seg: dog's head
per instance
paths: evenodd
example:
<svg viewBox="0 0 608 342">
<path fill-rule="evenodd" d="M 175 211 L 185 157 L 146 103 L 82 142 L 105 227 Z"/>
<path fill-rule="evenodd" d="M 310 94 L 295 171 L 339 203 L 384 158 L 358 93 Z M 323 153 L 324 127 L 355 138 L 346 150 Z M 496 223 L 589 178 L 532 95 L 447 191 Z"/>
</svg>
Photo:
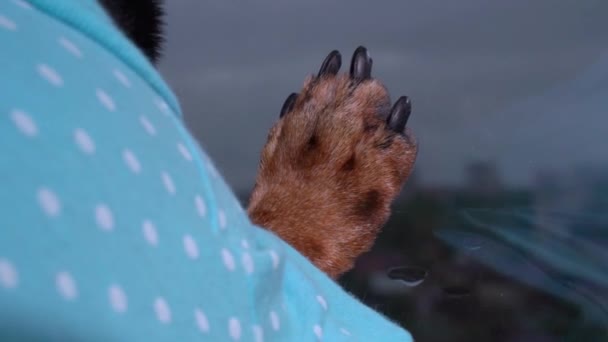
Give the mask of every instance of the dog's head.
<svg viewBox="0 0 608 342">
<path fill-rule="evenodd" d="M 163 40 L 163 18 L 164 12 L 162 6 L 162 0 L 98 0 L 112 18 L 116 24 L 135 45 L 139 47 L 148 58 L 154 63 L 158 60 L 161 54 L 161 48 Z"/>
</svg>

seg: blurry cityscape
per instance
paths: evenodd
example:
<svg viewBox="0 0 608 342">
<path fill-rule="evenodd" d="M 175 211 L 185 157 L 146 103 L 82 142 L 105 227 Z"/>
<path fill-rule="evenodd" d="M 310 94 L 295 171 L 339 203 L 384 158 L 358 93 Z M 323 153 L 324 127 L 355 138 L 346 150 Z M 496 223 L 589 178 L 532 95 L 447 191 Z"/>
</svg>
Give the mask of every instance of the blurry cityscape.
<svg viewBox="0 0 608 342">
<path fill-rule="evenodd" d="M 511 188 L 504 185 L 499 169 L 491 162 L 473 162 L 468 165 L 461 187 L 422 186 L 413 175 L 395 204 L 392 216 L 371 252 L 360 258 L 355 269 L 339 280 L 342 286 L 365 303 L 411 331 L 416 341 L 608 341 L 608 238 L 608 165 L 580 165 L 561 171 L 547 169 L 537 171 L 529 188 Z M 418 285 L 387 277 L 387 269 L 400 266 L 423 268 L 428 276 Z M 245 204 L 249 194 L 241 192 L 240 197 Z M 452 237 L 464 236 L 461 242 Z"/>
</svg>

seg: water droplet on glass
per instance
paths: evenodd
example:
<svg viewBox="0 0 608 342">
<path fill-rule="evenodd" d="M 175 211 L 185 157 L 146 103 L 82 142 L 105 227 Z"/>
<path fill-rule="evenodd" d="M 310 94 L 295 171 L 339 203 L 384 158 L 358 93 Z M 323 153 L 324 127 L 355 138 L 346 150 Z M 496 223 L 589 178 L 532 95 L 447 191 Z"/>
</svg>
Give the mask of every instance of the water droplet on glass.
<svg viewBox="0 0 608 342">
<path fill-rule="evenodd" d="M 426 269 L 414 266 L 405 266 L 401 267 L 395 267 L 388 270 L 387 275 L 390 279 L 402 281 L 406 286 L 411 287 L 415 287 L 421 284 L 425 279 L 428 273 Z"/>
</svg>

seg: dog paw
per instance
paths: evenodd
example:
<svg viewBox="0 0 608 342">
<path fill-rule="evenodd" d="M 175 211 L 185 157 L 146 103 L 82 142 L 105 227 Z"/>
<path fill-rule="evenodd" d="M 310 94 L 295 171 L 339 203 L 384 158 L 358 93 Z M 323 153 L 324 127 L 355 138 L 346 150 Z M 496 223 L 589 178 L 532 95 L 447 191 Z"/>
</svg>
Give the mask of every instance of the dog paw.
<svg viewBox="0 0 608 342">
<path fill-rule="evenodd" d="M 365 47 L 358 47 L 352 56 L 349 73 L 339 73 L 341 58 L 339 51 L 332 51 L 323 62 L 318 75 L 307 78 L 301 92 L 289 95 L 280 112 L 280 119 L 272 128 L 262 153 L 259 171 L 248 209 L 249 215 L 253 222 L 274 232 L 312 261 L 316 266 L 334 278 L 351 269 L 356 257 L 370 249 L 378 233 L 390 214 L 390 206 L 411 172 L 417 152 L 415 139 L 406 126 L 411 110 L 410 100 L 403 95 L 392 106 L 386 88 L 371 75 L 372 61 Z"/>
</svg>

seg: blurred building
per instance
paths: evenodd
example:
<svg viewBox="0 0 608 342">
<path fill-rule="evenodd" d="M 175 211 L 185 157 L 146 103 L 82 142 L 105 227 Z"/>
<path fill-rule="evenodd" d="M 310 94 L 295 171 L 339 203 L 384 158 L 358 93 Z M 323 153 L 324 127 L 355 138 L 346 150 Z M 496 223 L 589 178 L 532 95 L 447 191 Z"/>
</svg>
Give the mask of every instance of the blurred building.
<svg viewBox="0 0 608 342">
<path fill-rule="evenodd" d="M 470 163 L 466 166 L 465 177 L 465 186 L 468 191 L 476 194 L 485 195 L 489 195 L 496 194 L 502 191 L 503 185 L 497 165 L 493 162 L 489 161 L 478 161 Z"/>
</svg>

